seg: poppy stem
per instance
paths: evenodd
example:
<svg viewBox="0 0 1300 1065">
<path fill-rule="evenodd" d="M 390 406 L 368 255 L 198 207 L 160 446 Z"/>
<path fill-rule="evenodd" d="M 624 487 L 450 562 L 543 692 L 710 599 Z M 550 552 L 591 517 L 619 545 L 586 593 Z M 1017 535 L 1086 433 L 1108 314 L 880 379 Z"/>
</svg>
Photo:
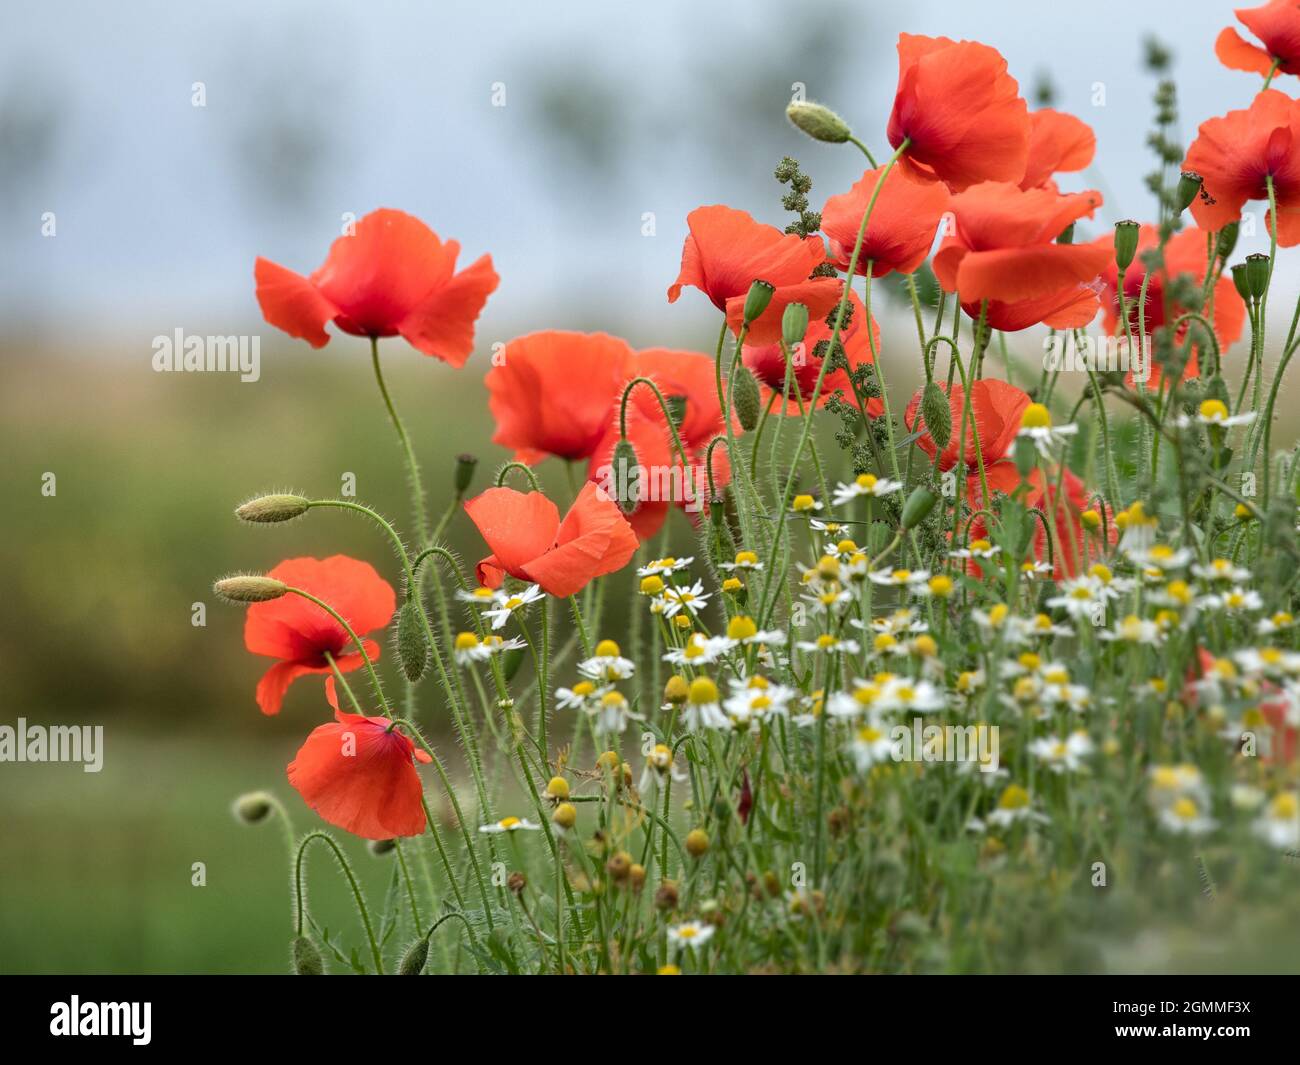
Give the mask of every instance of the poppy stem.
<svg viewBox="0 0 1300 1065">
<path fill-rule="evenodd" d="M 672 437 L 673 443 L 684 469 L 690 465 L 686 451 L 683 445 L 674 419 L 660 390 L 652 379 L 645 377 L 636 377 L 624 387 L 620 403 L 619 428 L 621 438 L 627 439 L 627 409 L 630 396 L 636 385 L 644 385 L 653 392 L 658 402 Z"/>
<path fill-rule="evenodd" d="M 349 862 L 335 840 L 325 832 L 315 831 L 305 836 L 299 845 L 295 860 L 296 921 L 297 935 L 302 936 L 305 913 L 305 906 L 303 882 L 303 870 L 305 854 L 310 844 L 316 841 L 324 842 L 332 852 L 349 884 L 368 940 L 377 973 L 383 975 L 383 961 L 374 932 L 365 898 Z"/>
<path fill-rule="evenodd" d="M 533 471 L 526 465 L 517 461 L 509 461 L 502 466 L 497 475 L 495 482 L 495 487 L 503 487 L 506 479 L 512 471 L 518 471 L 525 474 L 533 492 L 540 492 L 541 488 Z"/>
<path fill-rule="evenodd" d="M 384 379 L 379 358 L 378 337 L 371 336 L 372 362 L 377 383 L 389 415 L 404 451 L 408 468 L 414 516 L 420 544 L 428 544 L 430 537 L 426 509 L 426 501 L 418 464 L 409 436 L 392 400 Z"/>
<path fill-rule="evenodd" d="M 375 693 L 385 716 L 392 718 L 391 709 L 383 692 L 381 683 L 370 658 L 362 642 L 350 625 L 334 608 L 309 592 L 289 585 L 286 589 L 286 594 L 294 594 L 306 599 L 327 612 L 345 631 L 351 641 L 355 645 L 365 664 Z"/>
</svg>

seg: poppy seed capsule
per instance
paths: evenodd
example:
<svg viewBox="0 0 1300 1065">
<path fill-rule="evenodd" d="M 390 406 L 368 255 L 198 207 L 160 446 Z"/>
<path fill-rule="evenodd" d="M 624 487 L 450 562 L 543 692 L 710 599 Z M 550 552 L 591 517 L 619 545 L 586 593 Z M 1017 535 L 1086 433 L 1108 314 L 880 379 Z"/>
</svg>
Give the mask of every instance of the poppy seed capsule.
<svg viewBox="0 0 1300 1065">
<path fill-rule="evenodd" d="M 702 829 L 696 828 L 689 832 L 685 841 L 685 848 L 692 857 L 699 858 L 709 851 L 710 843 L 707 833 Z"/>
<path fill-rule="evenodd" d="M 904 506 L 901 519 L 902 529 L 909 530 L 916 527 L 928 516 L 937 501 L 935 494 L 925 487 L 918 487 L 911 493 Z"/>
<path fill-rule="evenodd" d="M 288 585 L 271 577 L 256 575 L 238 575 L 217 581 L 214 585 L 214 592 L 220 597 L 228 601 L 238 603 L 252 603 L 268 601 L 282 597 L 288 592 Z"/>
<path fill-rule="evenodd" d="M 809 322 L 809 313 L 806 305 L 796 302 L 788 304 L 783 313 L 782 322 L 782 336 L 784 345 L 788 351 L 792 351 L 805 340 Z"/>
<path fill-rule="evenodd" d="M 753 431 L 758 422 L 762 404 L 758 383 L 752 372 L 745 366 L 739 365 L 732 370 L 733 378 L 731 393 L 731 404 L 742 427 L 747 432 Z"/>
<path fill-rule="evenodd" d="M 1232 222 L 1225 225 L 1219 232 L 1216 250 L 1216 254 L 1221 258 L 1226 259 L 1234 250 L 1238 239 L 1240 222 Z"/>
<path fill-rule="evenodd" d="M 1268 286 L 1271 269 L 1271 260 L 1267 254 L 1255 253 L 1247 256 L 1246 261 L 1246 281 L 1250 296 L 1257 300 L 1265 294 Z"/>
<path fill-rule="evenodd" d="M 1176 212 L 1180 214 L 1190 206 L 1202 189 L 1203 179 L 1201 175 L 1194 171 L 1183 171 L 1176 187 L 1175 196 L 1175 202 Z"/>
<path fill-rule="evenodd" d="M 1232 278 L 1236 291 L 1241 298 L 1248 303 L 1251 301 L 1251 297 L 1247 277 L 1247 268 L 1245 264 L 1238 264 L 1231 267 Z"/>
<path fill-rule="evenodd" d="M 615 475 L 616 499 L 619 507 L 625 515 L 630 515 L 636 511 L 640 501 L 640 474 L 638 458 L 634 447 L 626 437 L 621 437 L 615 445 L 611 464 Z"/>
<path fill-rule="evenodd" d="M 1135 220 L 1123 220 L 1116 223 L 1114 241 L 1116 263 L 1120 271 L 1125 271 L 1131 264 L 1136 254 L 1139 236 L 1140 226 Z"/>
<path fill-rule="evenodd" d="M 752 283 L 748 291 L 743 308 L 743 324 L 749 325 L 764 313 L 770 303 L 775 291 L 775 286 L 768 282 L 757 278 Z"/>
<path fill-rule="evenodd" d="M 939 450 L 945 449 L 951 437 L 952 419 L 948 397 L 937 383 L 932 381 L 927 383 L 922 393 L 920 408 L 925 427 Z"/>
<path fill-rule="evenodd" d="M 576 822 L 576 808 L 573 804 L 566 802 L 562 802 L 556 808 L 552 816 L 552 821 L 562 829 L 569 829 L 573 827 Z"/>
<path fill-rule="evenodd" d="M 238 819 L 247 824 L 255 824 L 265 819 L 271 811 L 273 800 L 266 792 L 252 792 L 239 797 L 234 804 L 234 811 Z"/>
<path fill-rule="evenodd" d="M 399 962 L 398 975 L 421 975 L 429 954 L 429 946 L 427 937 L 421 937 L 409 946 Z"/>
<path fill-rule="evenodd" d="M 454 474 L 454 484 L 457 497 L 463 496 L 471 484 L 478 461 L 477 457 L 471 454 L 464 453 L 457 456 Z"/>
<path fill-rule="evenodd" d="M 242 520 L 254 523 L 271 523 L 291 520 L 305 513 L 310 507 L 310 501 L 303 497 L 291 494 L 270 494 L 249 500 L 236 508 L 235 515 Z"/>
<path fill-rule="evenodd" d="M 291 946 L 291 954 L 293 970 L 296 975 L 324 975 L 324 964 L 321 956 L 315 945 L 308 937 L 300 935 L 293 940 Z"/>
<path fill-rule="evenodd" d="M 851 135 L 851 129 L 840 116 L 822 104 L 806 101 L 794 101 L 787 106 L 786 115 L 795 126 L 815 140 L 830 143 L 845 143 Z"/>
</svg>

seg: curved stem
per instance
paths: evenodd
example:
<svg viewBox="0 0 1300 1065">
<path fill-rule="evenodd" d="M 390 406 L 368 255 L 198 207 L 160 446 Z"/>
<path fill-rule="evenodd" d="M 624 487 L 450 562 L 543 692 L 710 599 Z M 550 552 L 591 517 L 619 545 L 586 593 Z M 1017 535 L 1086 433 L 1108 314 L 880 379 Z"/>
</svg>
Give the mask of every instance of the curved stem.
<svg viewBox="0 0 1300 1065">
<path fill-rule="evenodd" d="M 378 338 L 371 336 L 371 348 L 373 369 L 380 392 L 405 454 L 410 482 L 415 523 L 421 543 L 427 543 L 429 539 L 425 496 L 418 464 L 412 444 L 403 422 L 396 410 L 383 376 L 379 357 Z"/>
</svg>

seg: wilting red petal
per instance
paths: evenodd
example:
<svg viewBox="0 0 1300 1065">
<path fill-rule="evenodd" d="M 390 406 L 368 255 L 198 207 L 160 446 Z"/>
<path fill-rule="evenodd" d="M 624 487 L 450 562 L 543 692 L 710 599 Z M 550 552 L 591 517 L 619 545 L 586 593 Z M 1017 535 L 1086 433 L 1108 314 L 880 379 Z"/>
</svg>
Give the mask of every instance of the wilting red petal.
<svg viewBox="0 0 1300 1065">
<path fill-rule="evenodd" d="M 422 802 L 423 788 L 412 760 L 414 745 L 412 740 L 395 729 L 386 718 L 336 713 L 336 721 L 314 728 L 287 769 L 288 781 L 325 821 L 363 838 L 380 839 L 418 835 L 424 831 L 426 821 Z"/>
</svg>

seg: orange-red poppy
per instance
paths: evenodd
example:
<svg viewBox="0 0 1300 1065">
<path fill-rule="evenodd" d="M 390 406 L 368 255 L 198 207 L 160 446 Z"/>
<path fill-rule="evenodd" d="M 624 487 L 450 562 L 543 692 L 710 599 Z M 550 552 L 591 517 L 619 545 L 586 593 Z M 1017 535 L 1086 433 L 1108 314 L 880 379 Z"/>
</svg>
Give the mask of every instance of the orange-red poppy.
<svg viewBox="0 0 1300 1065">
<path fill-rule="evenodd" d="M 1084 169 L 1093 161 L 1097 141 L 1091 127 L 1075 116 L 1044 107 L 1029 114 L 1030 134 L 1028 160 L 1020 185 L 1024 189 L 1049 186 L 1054 174 L 1061 172 L 1076 172 Z"/>
<path fill-rule="evenodd" d="M 832 329 L 823 318 L 811 319 L 803 341 L 791 355 L 791 391 L 789 400 L 783 404 L 780 397 L 775 400 L 773 409 L 777 414 L 799 415 L 801 398 L 805 406 L 812 397 L 823 362 L 817 353 L 819 343 L 830 340 Z M 785 395 L 786 359 L 780 342 L 765 344 L 747 344 L 743 350 L 743 361 L 759 381 L 762 401 L 765 407 L 774 395 L 781 397 Z M 880 329 L 872 317 L 870 333 L 861 325 L 868 319 L 862 300 L 855 293 L 850 296 L 852 314 L 841 338 L 849 367 L 854 368 L 873 362 L 872 349 L 880 352 Z M 822 407 L 837 390 L 851 402 L 855 394 L 845 368 L 827 370 L 818 399 L 818 407 Z M 868 399 L 867 415 L 877 417 L 883 408 L 880 399 Z M 833 321 L 834 311 L 828 315 Z"/>
<path fill-rule="evenodd" d="M 921 179 L 896 166 L 886 176 L 871 212 L 855 272 L 865 275 L 869 262 L 873 277 L 881 277 L 895 271 L 910 274 L 918 268 L 929 254 L 950 195 L 945 185 L 938 181 Z M 866 171 L 849 192 L 829 197 L 822 211 L 822 229 L 829 242 L 832 261 L 842 270 L 847 270 L 863 218 L 883 172 L 884 167 Z"/>
<path fill-rule="evenodd" d="M 332 657 L 338 670 L 344 673 L 363 667 L 364 659 L 342 626 L 325 610 L 301 596 L 289 595 L 248 606 L 244 633 L 246 648 L 253 653 L 279 659 L 260 679 L 255 696 L 263 714 L 278 714 L 289 685 L 301 675 L 332 673 L 326 655 Z M 286 560 L 269 571 L 269 576 L 310 593 L 330 606 L 347 621 L 359 638 L 388 625 L 397 606 L 393 588 L 367 563 L 341 555 L 323 559 L 305 557 Z M 380 656 L 380 645 L 371 639 L 362 642 L 372 661 Z"/>
<path fill-rule="evenodd" d="M 746 341 L 758 344 L 772 343 L 781 340 L 784 311 L 791 303 L 801 303 L 807 308 L 811 319 L 822 318 L 838 306 L 843 294 L 843 283 L 839 278 L 819 277 L 807 281 L 776 287 L 765 311 L 750 323 L 746 332 Z M 742 294 L 728 300 L 726 310 L 728 324 L 733 333 L 739 336 L 743 327 L 745 298 Z"/>
<path fill-rule="evenodd" d="M 465 503 L 464 508 L 493 553 L 478 563 L 476 572 L 479 583 L 490 588 L 500 587 L 506 574 L 539 585 L 545 592 L 558 597 L 572 596 L 596 577 L 619 570 L 634 556 L 639 540 L 615 502 L 591 481 L 585 484 L 561 523 L 557 506 L 540 492 L 523 493 L 504 487 L 493 487 Z"/>
<path fill-rule="evenodd" d="M 1300 8 L 1294 0 L 1272 0 L 1260 7 L 1234 10 L 1235 15 L 1261 43 L 1262 47 L 1246 40 L 1232 27 L 1225 27 L 1215 41 L 1215 54 L 1227 68 L 1268 75 L 1276 60 L 1280 73 L 1300 74 Z"/>
<path fill-rule="evenodd" d="M 1129 327 L 1136 340 L 1186 313 L 1190 308 L 1174 303 L 1166 312 L 1166 290 L 1169 279 L 1188 274 L 1199 286 L 1203 284 L 1208 263 L 1207 240 L 1203 230 L 1186 230 L 1172 236 L 1165 245 L 1163 269 L 1153 273 L 1146 287 L 1144 326 L 1140 324 L 1142 290 L 1147 272 L 1141 253 L 1158 245 L 1158 232 L 1156 226 L 1145 224 L 1139 228 L 1138 252 L 1125 274 L 1124 296 L 1129 318 Z M 1222 351 L 1241 337 L 1246 317 L 1245 306 L 1230 277 L 1220 276 L 1214 286 L 1213 324 Z M 1127 332 L 1120 318 L 1117 265 L 1112 257 L 1100 276 L 1105 329 L 1112 336 L 1124 336 Z M 1186 378 L 1199 374 L 1200 331 L 1195 331 L 1192 352 L 1184 372 Z M 1152 365 L 1147 387 L 1156 388 L 1160 379 L 1160 367 Z M 1094 241 L 1094 246 L 1113 250 L 1113 237 L 1107 236 Z M 1187 334 L 1189 324 L 1179 327 L 1175 340 L 1180 343 Z M 1210 312 L 1207 306 L 1203 311 L 1208 317 Z"/>
<path fill-rule="evenodd" d="M 1095 279 L 1109 257 L 1094 246 L 1057 243 L 1055 239 L 1070 224 L 1093 213 L 1103 200 L 1097 191 L 1062 195 L 1048 189 L 1021 189 L 1017 184 L 988 181 L 953 196 L 949 207 L 955 219 L 955 232 L 946 236 L 933 261 L 934 274 L 946 291 L 957 292 L 963 304 L 994 300 L 1011 303 L 1071 291 Z"/>
<path fill-rule="evenodd" d="M 568 460 L 586 460 L 594 454 L 616 416 L 613 405 L 634 373 L 633 351 L 624 340 L 602 333 L 547 331 L 525 335 L 507 343 L 498 362 L 486 374 L 490 410 L 498 425 L 492 441 L 514 450 L 516 459 L 533 465 L 550 454 Z"/>
<path fill-rule="evenodd" d="M 455 266 L 460 247 L 457 241 L 444 242 L 424 223 L 400 210 L 378 209 L 357 222 L 353 234 L 335 239 L 324 264 L 307 278 L 260 256 L 255 263 L 256 295 L 266 322 L 319 349 L 330 340 L 324 326 L 331 321 L 348 334 L 370 337 L 402 336 L 416 349 L 459 368 L 472 353 L 475 321 L 499 280 L 488 254 L 457 274 Z"/>
<path fill-rule="evenodd" d="M 1020 181 L 1025 171 L 1029 151 L 1030 129 L 1027 105 L 1019 95 L 1018 83 L 1007 71 L 1007 62 L 996 50 L 981 43 L 903 34 L 898 40 L 899 81 L 887 133 L 890 144 L 897 149 L 906 138 L 911 141 L 903 156 L 907 164 L 928 176 L 940 178 L 956 192 L 983 181 Z"/>
<path fill-rule="evenodd" d="M 1088 326 L 1096 316 L 1099 306 L 1099 298 L 1094 286 L 1075 284 L 1039 297 L 1009 302 L 989 300 L 985 312 L 985 321 L 988 328 L 1005 332 L 1016 332 L 1038 324 L 1044 324 L 1056 329 L 1073 329 Z M 961 305 L 968 316 L 978 320 L 982 305 L 977 302 L 965 302 Z"/>
<path fill-rule="evenodd" d="M 975 431 L 967 424 L 965 436 L 965 465 L 968 470 L 976 470 L 981 457 L 986 468 L 1005 458 L 1020 428 L 1023 411 L 1032 402 L 1026 393 L 1007 382 L 991 378 L 983 378 L 973 384 L 971 398 L 971 410 Z M 949 392 L 941 383 L 940 388 L 948 392 L 951 415 L 951 437 L 940 458 L 939 468 L 946 471 L 957 464 L 966 392 L 960 384 L 955 384 Z M 910 431 L 914 427 L 923 392 L 918 389 L 904 412 L 904 421 Z M 927 428 L 915 442 L 932 457 L 936 454 L 937 447 Z M 978 455 L 975 438 L 976 434 L 979 442 Z"/>
<path fill-rule="evenodd" d="M 1278 215 L 1277 242 L 1286 247 L 1300 244 L 1300 102 L 1272 88 L 1257 95 L 1247 110 L 1235 110 L 1201 123 L 1182 165 L 1203 177 L 1202 193 L 1191 205 L 1192 214 L 1202 229 L 1216 231 L 1239 218 L 1247 200 L 1268 200 L 1267 179 L 1272 178 Z M 1271 233 L 1273 226 L 1270 210 L 1266 222 Z"/>
<path fill-rule="evenodd" d="M 289 782 L 324 820 L 361 838 L 381 840 L 422 834 L 426 825 L 421 781 L 412 759 L 428 764 L 430 756 L 384 717 L 369 717 L 336 711 L 336 720 L 313 729 L 286 770 Z"/>
<path fill-rule="evenodd" d="M 755 280 L 762 280 L 777 288 L 806 281 L 814 269 L 825 260 L 825 249 L 820 237 L 785 234 L 775 227 L 757 222 L 748 213 L 721 205 L 699 207 L 687 216 L 689 231 L 684 243 L 679 277 L 668 289 L 668 302 L 676 302 L 684 286 L 693 286 L 704 292 L 719 310 L 726 311 L 732 298 L 743 300 Z"/>
</svg>

